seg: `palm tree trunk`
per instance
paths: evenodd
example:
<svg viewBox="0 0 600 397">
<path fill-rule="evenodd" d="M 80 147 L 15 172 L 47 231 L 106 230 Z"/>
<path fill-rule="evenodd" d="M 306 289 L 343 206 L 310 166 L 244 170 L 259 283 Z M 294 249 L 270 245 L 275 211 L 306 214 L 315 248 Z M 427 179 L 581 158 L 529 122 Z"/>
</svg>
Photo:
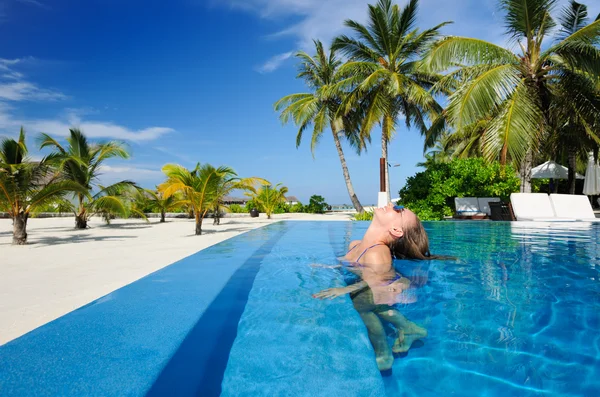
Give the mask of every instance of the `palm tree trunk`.
<svg viewBox="0 0 600 397">
<path fill-rule="evenodd" d="M 568 149 L 568 178 L 569 194 L 575 195 L 576 185 L 576 168 L 577 164 L 576 151 L 574 148 L 570 147 Z"/>
<path fill-rule="evenodd" d="M 80 194 L 78 195 L 79 201 L 79 211 L 76 215 L 75 224 L 75 228 L 78 229 L 86 229 L 87 227 L 87 218 L 83 201 L 84 201 L 84 196 Z"/>
<path fill-rule="evenodd" d="M 161 210 L 161 215 L 160 222 L 163 223 L 166 221 L 165 216 L 166 218 L 166 214 L 164 210 Z"/>
<path fill-rule="evenodd" d="M 76 215 L 75 224 L 75 228 L 78 229 L 86 229 L 87 227 L 87 217 L 85 212 L 84 212 Z"/>
<path fill-rule="evenodd" d="M 28 215 L 20 211 L 13 219 L 13 245 L 25 245 L 27 242 L 27 234 L 26 230 Z"/>
<path fill-rule="evenodd" d="M 521 186 L 520 191 L 523 193 L 531 193 L 532 189 L 531 184 L 531 173 L 533 162 L 533 150 L 529 149 L 521 163 L 520 175 L 521 177 Z"/>
<path fill-rule="evenodd" d="M 195 213 L 195 235 L 201 235 L 202 233 L 202 223 L 203 217 L 199 217 L 201 216 L 196 212 Z"/>
<path fill-rule="evenodd" d="M 220 225 L 220 219 L 219 206 L 216 206 L 215 209 L 213 221 L 213 225 Z"/>
<path fill-rule="evenodd" d="M 364 209 L 356 195 L 353 187 L 343 151 L 339 137 L 335 127 L 334 123 L 331 123 L 331 128 L 335 144 L 343 171 L 343 174 L 347 189 L 352 203 L 355 209 L 359 213 L 364 212 Z"/>
<path fill-rule="evenodd" d="M 384 116 L 384 119 L 382 129 L 382 140 L 381 144 L 382 146 L 382 157 L 385 161 L 384 169 L 385 177 L 385 186 L 387 195 L 387 199 L 388 203 L 391 202 L 390 181 L 389 177 L 388 158 L 388 140 L 390 132 L 390 119 L 388 116 Z"/>
</svg>

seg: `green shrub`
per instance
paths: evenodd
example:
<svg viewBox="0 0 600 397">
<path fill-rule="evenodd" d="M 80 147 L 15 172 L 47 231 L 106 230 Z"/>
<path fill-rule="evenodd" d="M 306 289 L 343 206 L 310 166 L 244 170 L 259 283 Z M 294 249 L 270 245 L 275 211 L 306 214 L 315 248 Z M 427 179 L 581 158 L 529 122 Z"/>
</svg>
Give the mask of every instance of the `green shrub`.
<svg viewBox="0 0 600 397">
<path fill-rule="evenodd" d="M 365 210 L 364 212 L 358 213 L 354 215 L 354 220 L 357 221 L 372 221 L 373 217 L 373 211 L 367 211 Z"/>
<path fill-rule="evenodd" d="M 290 205 L 284 202 L 280 203 L 278 203 L 274 209 L 273 213 L 276 214 L 290 213 Z"/>
<path fill-rule="evenodd" d="M 232 204 L 228 206 L 229 212 L 234 213 L 245 213 L 249 211 L 246 211 L 246 208 L 238 204 Z"/>
<path fill-rule="evenodd" d="M 413 211 L 423 220 L 441 220 L 445 216 L 450 216 L 455 213 L 454 197 L 499 197 L 503 200 L 508 200 L 511 193 L 519 191 L 520 181 L 514 168 L 510 165 L 503 167 L 497 162 L 488 163 L 483 158 L 471 158 L 469 159 L 455 159 L 447 163 L 431 164 L 425 171 L 408 178 L 406 184 L 400 191 L 400 203 Z"/>
<path fill-rule="evenodd" d="M 297 203 L 290 206 L 290 211 L 288 212 L 295 213 L 301 213 L 306 212 L 306 210 L 305 206 L 301 203 Z"/>
<path fill-rule="evenodd" d="M 319 214 L 323 214 L 327 208 L 329 206 L 328 205 L 323 197 L 318 195 L 314 195 L 310 197 L 308 206 L 306 208 L 306 212 L 311 213 Z"/>
<path fill-rule="evenodd" d="M 253 200 L 250 200 L 246 203 L 245 208 L 245 212 L 249 212 L 248 213 L 253 209 L 255 208 L 260 212 L 264 212 L 264 209 L 257 203 Z"/>
</svg>

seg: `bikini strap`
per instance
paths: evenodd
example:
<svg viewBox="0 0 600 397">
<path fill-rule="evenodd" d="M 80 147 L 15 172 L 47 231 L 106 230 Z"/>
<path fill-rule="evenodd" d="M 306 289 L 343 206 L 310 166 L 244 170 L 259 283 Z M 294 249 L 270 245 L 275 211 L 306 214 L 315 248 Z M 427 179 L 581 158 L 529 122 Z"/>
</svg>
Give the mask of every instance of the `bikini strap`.
<svg viewBox="0 0 600 397">
<path fill-rule="evenodd" d="M 373 245 L 364 250 L 361 254 L 357 259 L 356 262 L 358 263 L 364 254 L 370 249 L 380 245 L 384 245 L 386 244 L 379 243 L 374 245 Z"/>
<path fill-rule="evenodd" d="M 361 244 L 359 243 L 355 245 L 347 251 L 346 255 L 349 253 L 358 246 Z"/>
</svg>

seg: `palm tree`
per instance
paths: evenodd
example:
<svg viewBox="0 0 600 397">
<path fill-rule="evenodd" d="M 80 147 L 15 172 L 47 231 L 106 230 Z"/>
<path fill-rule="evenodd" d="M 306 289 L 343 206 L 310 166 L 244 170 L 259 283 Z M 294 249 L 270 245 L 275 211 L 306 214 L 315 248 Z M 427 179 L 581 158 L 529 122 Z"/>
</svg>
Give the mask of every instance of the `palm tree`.
<svg viewBox="0 0 600 397">
<path fill-rule="evenodd" d="M 175 164 L 167 164 L 162 169 L 168 179 L 157 188 L 164 198 L 168 198 L 176 194 L 181 196 L 181 204 L 186 206 L 192 210 L 195 218 L 195 235 L 202 235 L 202 222 L 207 212 L 213 208 L 217 194 L 219 180 L 225 176 L 235 175 L 235 173 L 231 168 L 222 166 L 223 167 L 216 168 L 208 164 L 202 165 L 198 164 L 193 170 L 189 170 L 182 166 Z"/>
<path fill-rule="evenodd" d="M 220 225 L 220 212 L 221 208 L 228 208 L 224 201 L 225 197 L 235 190 L 240 190 L 252 192 L 256 192 L 255 187 L 258 183 L 269 183 L 261 178 L 254 177 L 244 178 L 239 178 L 235 172 L 231 168 L 228 172 L 218 173 L 216 176 L 217 179 L 215 184 L 216 188 L 212 203 L 209 204 L 214 214 L 214 225 Z"/>
<path fill-rule="evenodd" d="M 119 215 L 127 217 L 129 212 L 124 194 L 138 187 L 132 181 L 121 181 L 108 186 L 98 185 L 98 179 L 101 173 L 103 163 L 108 159 L 116 157 L 127 159 L 129 155 L 121 142 L 111 141 L 103 143 L 90 143 L 82 132 L 77 129 L 70 129 L 70 134 L 67 139 L 68 147 L 64 147 L 57 141 L 47 134 L 42 134 L 40 138 L 40 149 L 51 146 L 55 151 L 52 159 L 62 173 L 63 178 L 78 184 L 84 189 L 86 193 L 80 192 L 76 194 L 76 204 L 71 206 L 75 216 L 75 226 L 78 230 L 87 228 L 87 222 L 94 215 L 101 214 L 108 220 L 110 215 Z M 93 190 L 99 191 L 92 196 Z"/>
<path fill-rule="evenodd" d="M 313 57 L 302 51 L 298 52 L 296 56 L 300 61 L 298 78 L 303 79 L 311 92 L 292 94 L 284 97 L 277 101 L 274 106 L 275 110 L 281 112 L 280 117 L 284 124 L 292 120 L 299 128 L 296 139 L 296 147 L 300 145 L 304 131 L 312 125 L 311 151 L 314 157 L 314 151 L 327 127 L 330 128 L 342 168 L 344 178 L 349 195 L 355 209 L 359 213 L 364 211 L 353 187 L 342 146 L 340 137 L 344 137 L 359 153 L 365 145 L 358 132 L 353 126 L 349 117 L 342 116 L 340 110 L 345 94 L 343 90 L 335 88 L 345 77 L 340 73 L 341 60 L 337 57 L 336 50 L 331 50 L 328 55 L 320 41 L 315 40 L 316 53 Z"/>
<path fill-rule="evenodd" d="M 271 215 L 274 211 L 278 204 L 285 202 L 285 195 L 288 191 L 288 188 L 284 186 L 280 183 L 274 186 L 267 183 L 258 189 L 258 191 L 250 193 L 246 193 L 247 196 L 251 197 L 253 201 L 265 211 L 268 219 L 271 219 Z"/>
<path fill-rule="evenodd" d="M 381 124 L 382 131 L 381 144 L 382 157 L 387 164 L 388 145 L 396 130 L 399 116 L 403 115 L 408 128 L 415 124 L 424 135 L 429 130 L 428 121 L 438 119 L 442 109 L 428 89 L 437 80 L 437 76 L 427 73 L 420 65 L 420 59 L 431 44 L 438 38 L 440 28 L 447 24 L 446 22 L 421 32 L 416 27 L 418 0 L 411 0 L 402 10 L 390 0 L 379 0 L 376 5 L 369 5 L 369 21 L 366 26 L 352 20 L 346 20 L 345 25 L 351 29 L 357 37 L 356 39 L 344 35 L 335 39 L 332 48 L 341 51 L 351 58 L 339 71 L 343 74 L 349 76 L 343 84 L 353 88 L 345 103 L 345 111 L 362 104 L 364 113 L 361 125 L 361 133 L 368 137 L 376 124 Z M 390 201 L 389 171 L 385 168 L 386 190 Z"/>
<path fill-rule="evenodd" d="M 522 181 L 521 191 L 531 192 L 530 178 L 533 159 L 541 140 L 552 128 L 550 110 L 557 88 L 569 79 L 585 77 L 597 82 L 600 75 L 600 50 L 596 47 L 600 38 L 600 20 L 585 26 L 584 6 L 573 1 L 564 10 L 559 20 L 562 27 L 553 44 L 547 40 L 556 24 L 551 15 L 557 0 L 500 0 L 500 4 L 505 12 L 507 35 L 520 46 L 520 52 L 516 53 L 497 45 L 482 40 L 462 37 L 448 37 L 435 44 L 427 58 L 428 70 L 435 72 L 452 70 L 451 74 L 459 73 L 468 76 L 467 83 L 463 84 L 450 96 L 447 111 L 448 122 L 458 131 L 480 120 L 489 118 L 489 124 L 482 135 L 482 152 L 487 159 L 499 158 L 503 164 L 510 158 L 521 165 Z M 590 118 L 590 112 L 598 112 L 590 106 L 577 106 L 572 109 L 579 121 Z M 588 134 L 592 133 L 591 129 L 585 128 Z"/>
<path fill-rule="evenodd" d="M 146 199 L 146 206 L 153 211 L 158 211 L 160 214 L 160 222 L 163 223 L 166 221 L 166 213 L 180 208 L 182 207 L 182 202 L 176 195 L 172 195 L 166 198 L 163 193 L 159 191 L 143 190 L 140 194 L 143 194 Z"/>
<path fill-rule="evenodd" d="M 65 181 L 51 168 L 49 159 L 45 158 L 39 161 L 31 161 L 28 157 L 28 151 L 25 139 L 25 130 L 21 128 L 18 140 L 10 139 L 4 139 L 0 146 L 0 210 L 8 212 L 13 221 L 13 244 L 22 245 L 27 243 L 27 223 L 29 216 L 37 210 L 61 200 L 69 192 L 82 192 L 80 186 L 70 181 Z"/>
</svg>

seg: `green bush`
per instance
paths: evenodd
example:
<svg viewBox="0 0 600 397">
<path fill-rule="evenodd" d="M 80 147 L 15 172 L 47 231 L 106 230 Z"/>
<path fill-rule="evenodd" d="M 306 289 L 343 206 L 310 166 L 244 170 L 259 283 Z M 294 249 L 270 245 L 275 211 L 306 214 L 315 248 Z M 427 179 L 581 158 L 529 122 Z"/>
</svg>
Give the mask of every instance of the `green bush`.
<svg viewBox="0 0 600 397">
<path fill-rule="evenodd" d="M 290 211 L 290 205 L 284 202 L 277 204 L 273 212 L 274 214 L 278 214 L 289 213 Z"/>
<path fill-rule="evenodd" d="M 363 211 L 363 212 L 355 214 L 354 216 L 354 220 L 359 221 L 372 221 L 373 217 L 373 211 Z"/>
<path fill-rule="evenodd" d="M 245 213 L 249 211 L 246 211 L 246 208 L 238 204 L 232 204 L 228 206 L 229 212 L 234 213 Z"/>
<path fill-rule="evenodd" d="M 483 158 L 471 158 L 469 159 L 455 159 L 448 163 L 439 163 L 430 165 L 426 170 L 408 178 L 406 184 L 400 191 L 400 203 L 414 212 L 423 220 L 441 220 L 445 216 L 451 216 L 455 213 L 454 197 L 499 197 L 503 200 L 508 200 L 511 193 L 519 191 L 520 181 L 514 168 L 510 165 L 503 167 L 497 162 L 488 163 Z"/>
<path fill-rule="evenodd" d="M 295 213 L 301 213 L 306 212 L 306 210 L 305 206 L 301 203 L 297 203 L 290 206 L 290 211 L 288 212 Z"/>
<path fill-rule="evenodd" d="M 248 213 L 253 209 L 255 208 L 260 212 L 264 212 L 264 210 L 257 202 L 256 204 L 254 200 L 250 200 L 246 203 L 245 208 L 245 212 L 249 212 Z"/>
<path fill-rule="evenodd" d="M 314 195 L 310 197 L 308 206 L 306 208 L 306 212 L 311 213 L 319 214 L 323 214 L 327 208 L 329 206 L 328 205 L 323 197 L 318 195 Z"/>
</svg>

